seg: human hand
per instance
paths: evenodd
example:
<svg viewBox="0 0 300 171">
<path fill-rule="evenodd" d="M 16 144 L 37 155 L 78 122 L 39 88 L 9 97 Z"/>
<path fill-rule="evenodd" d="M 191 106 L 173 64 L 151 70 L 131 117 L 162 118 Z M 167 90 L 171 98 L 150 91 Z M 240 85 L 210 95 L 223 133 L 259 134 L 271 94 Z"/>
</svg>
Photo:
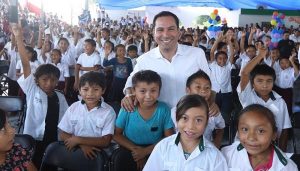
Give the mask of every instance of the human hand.
<svg viewBox="0 0 300 171">
<path fill-rule="evenodd" d="M 15 37 L 21 36 L 22 35 L 22 31 L 20 25 L 15 23 L 11 23 L 11 28 L 13 33 Z"/>
<path fill-rule="evenodd" d="M 134 148 L 133 148 L 131 153 L 132 153 L 133 158 L 135 162 L 137 162 L 142 159 L 145 158 L 146 154 L 147 155 L 145 150 L 146 149 L 138 146 Z"/>
<path fill-rule="evenodd" d="M 265 57 L 268 51 L 266 47 L 264 46 L 263 46 L 261 42 L 258 42 L 258 56 Z"/>
<path fill-rule="evenodd" d="M 125 96 L 121 101 L 121 107 L 125 109 L 126 111 L 133 112 L 134 110 L 135 105 L 136 107 L 137 101 L 134 94 L 129 94 Z"/>
<path fill-rule="evenodd" d="M 137 167 L 137 169 L 138 171 L 142 171 L 147 161 L 146 158 L 143 158 L 143 159 L 136 161 Z"/>
<path fill-rule="evenodd" d="M 209 107 L 209 117 L 215 117 L 219 115 L 220 114 L 220 110 L 217 104 L 216 103 L 212 103 Z"/>
<path fill-rule="evenodd" d="M 83 151 L 84 155 L 87 159 L 91 159 L 92 160 L 96 158 L 97 156 L 97 151 L 99 152 L 102 150 L 100 149 L 92 146 L 84 145 L 80 145 L 81 150 Z"/>
<path fill-rule="evenodd" d="M 73 149 L 74 147 L 78 145 L 77 137 L 75 136 L 73 136 L 69 138 L 64 141 L 64 143 L 66 147 L 69 151 Z"/>
</svg>

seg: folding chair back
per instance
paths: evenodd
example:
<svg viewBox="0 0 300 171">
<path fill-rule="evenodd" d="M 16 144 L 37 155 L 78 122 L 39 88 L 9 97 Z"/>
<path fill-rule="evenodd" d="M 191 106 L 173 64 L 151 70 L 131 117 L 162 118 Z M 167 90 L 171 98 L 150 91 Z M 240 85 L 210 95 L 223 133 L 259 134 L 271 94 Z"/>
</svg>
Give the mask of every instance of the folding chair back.
<svg viewBox="0 0 300 171">
<path fill-rule="evenodd" d="M 103 150 L 99 152 L 97 152 L 97 156 L 95 159 L 91 160 L 86 158 L 80 148 L 76 148 L 76 149 L 71 151 L 67 150 L 63 142 L 53 142 L 46 148 L 45 152 L 40 169 L 40 171 L 42 171 L 47 165 L 54 166 L 61 168 L 66 169 L 69 171 L 86 171 L 84 170 L 93 171 L 103 171 L 107 170 L 108 158 L 106 154 Z"/>
<path fill-rule="evenodd" d="M 35 150 L 35 145 L 36 145 L 35 141 L 33 137 L 27 134 L 16 134 L 14 140 L 15 143 L 19 144 L 24 148 L 29 149 L 33 149 L 34 152 Z"/>
<path fill-rule="evenodd" d="M 23 126 L 25 118 L 25 111 L 24 106 L 25 106 L 22 98 L 18 96 L 0 96 L 0 109 L 4 110 L 6 112 L 18 112 L 19 114 L 19 120 L 18 118 L 19 125 L 18 132 L 19 134 L 22 126 Z"/>
</svg>

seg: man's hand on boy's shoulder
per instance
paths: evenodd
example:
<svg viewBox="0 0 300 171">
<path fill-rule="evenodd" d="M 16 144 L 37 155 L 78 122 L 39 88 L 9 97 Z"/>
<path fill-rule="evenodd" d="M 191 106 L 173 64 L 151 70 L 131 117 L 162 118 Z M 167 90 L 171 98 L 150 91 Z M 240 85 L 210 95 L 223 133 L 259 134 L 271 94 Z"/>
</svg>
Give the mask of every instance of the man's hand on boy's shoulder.
<svg viewBox="0 0 300 171">
<path fill-rule="evenodd" d="M 137 99 L 136 99 L 134 94 L 127 94 L 121 101 L 121 107 L 125 109 L 127 111 L 132 112 L 134 111 L 134 107 L 135 107 L 137 103 Z"/>
</svg>

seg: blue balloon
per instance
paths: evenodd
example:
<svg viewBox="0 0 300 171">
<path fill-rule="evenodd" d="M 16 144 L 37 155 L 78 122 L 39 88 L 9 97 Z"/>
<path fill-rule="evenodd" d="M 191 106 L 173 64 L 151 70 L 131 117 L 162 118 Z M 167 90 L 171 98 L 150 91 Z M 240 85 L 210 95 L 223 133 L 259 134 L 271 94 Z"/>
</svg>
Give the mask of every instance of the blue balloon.
<svg viewBox="0 0 300 171">
<path fill-rule="evenodd" d="M 208 21 L 211 25 L 213 21 L 214 20 L 210 19 Z"/>
</svg>

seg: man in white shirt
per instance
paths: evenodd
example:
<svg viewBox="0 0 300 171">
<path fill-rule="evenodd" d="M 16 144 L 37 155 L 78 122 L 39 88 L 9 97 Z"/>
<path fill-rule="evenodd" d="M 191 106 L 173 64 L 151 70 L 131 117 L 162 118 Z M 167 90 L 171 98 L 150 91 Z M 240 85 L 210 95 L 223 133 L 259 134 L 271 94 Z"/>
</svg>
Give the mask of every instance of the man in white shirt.
<svg viewBox="0 0 300 171">
<path fill-rule="evenodd" d="M 201 69 L 209 75 L 210 75 L 210 71 L 208 65 L 205 55 L 202 49 L 178 44 L 179 36 L 180 38 L 179 19 L 175 14 L 167 11 L 163 11 L 156 15 L 153 20 L 154 28 L 154 38 L 158 45 L 159 46 L 144 54 L 137 59 L 137 63 L 134 70 L 128 78 L 124 90 L 126 97 L 122 101 L 122 107 L 130 111 L 133 111 L 134 105 L 132 96 L 132 76 L 138 71 L 147 69 L 155 71 L 161 76 L 162 84 L 159 100 L 166 102 L 170 107 L 174 107 L 178 101 L 185 93 L 185 84 L 188 77 L 195 72 Z"/>
</svg>

